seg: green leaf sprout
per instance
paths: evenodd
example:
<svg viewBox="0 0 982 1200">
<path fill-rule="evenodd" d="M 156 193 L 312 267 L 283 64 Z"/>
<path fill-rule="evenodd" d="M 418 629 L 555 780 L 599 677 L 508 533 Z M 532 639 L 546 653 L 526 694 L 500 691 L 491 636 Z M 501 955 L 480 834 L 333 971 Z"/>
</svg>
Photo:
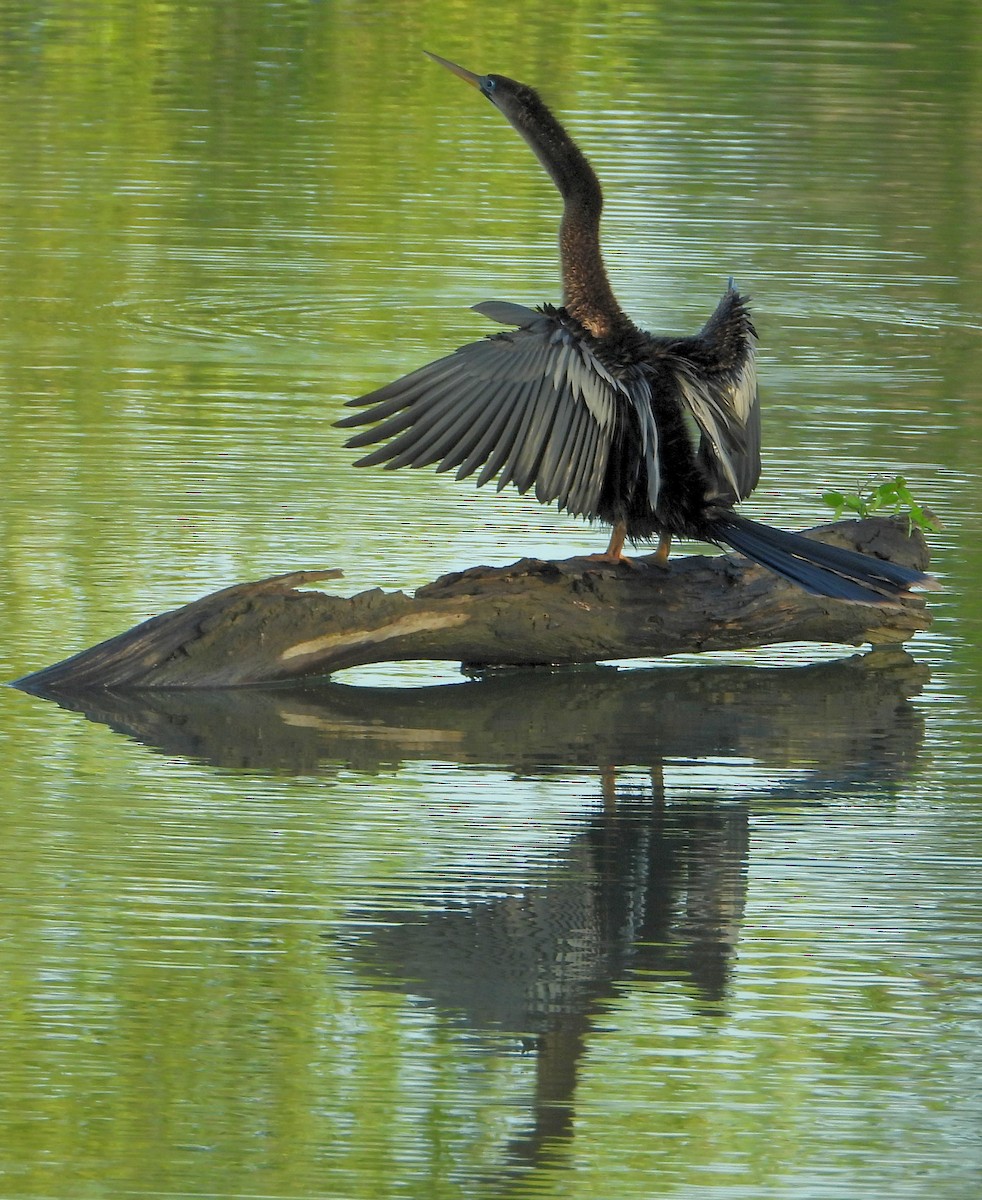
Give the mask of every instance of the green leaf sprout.
<svg viewBox="0 0 982 1200">
<path fill-rule="evenodd" d="M 915 527 L 926 532 L 937 532 L 942 528 L 941 523 L 914 498 L 904 477 L 899 475 L 878 483 L 871 480 L 857 493 L 845 493 L 834 491 L 823 492 L 822 500 L 834 510 L 835 519 L 841 519 L 846 512 L 862 519 L 877 514 L 902 514 L 908 518 L 908 533 Z"/>
</svg>

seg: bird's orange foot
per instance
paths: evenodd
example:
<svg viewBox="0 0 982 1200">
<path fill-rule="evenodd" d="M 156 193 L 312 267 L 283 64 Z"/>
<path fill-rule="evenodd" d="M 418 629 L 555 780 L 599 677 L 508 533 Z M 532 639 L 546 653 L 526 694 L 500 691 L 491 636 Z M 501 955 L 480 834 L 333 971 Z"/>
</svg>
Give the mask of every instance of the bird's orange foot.
<svg viewBox="0 0 982 1200">
<path fill-rule="evenodd" d="M 623 555 L 622 551 L 626 538 L 626 526 L 625 522 L 619 522 L 613 527 L 609 544 L 605 552 L 584 556 L 590 561 L 608 563 L 614 565 L 625 564 L 631 567 L 635 567 L 633 560 Z"/>
<path fill-rule="evenodd" d="M 655 553 L 649 557 L 649 563 L 663 570 L 669 570 L 669 557 L 672 539 L 670 535 L 662 535 Z"/>
</svg>

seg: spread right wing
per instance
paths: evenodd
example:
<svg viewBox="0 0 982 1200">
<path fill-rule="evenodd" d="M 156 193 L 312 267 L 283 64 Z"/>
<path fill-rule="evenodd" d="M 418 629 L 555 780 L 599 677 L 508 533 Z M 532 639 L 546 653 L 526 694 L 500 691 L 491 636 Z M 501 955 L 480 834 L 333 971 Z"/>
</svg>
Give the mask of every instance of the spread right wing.
<svg viewBox="0 0 982 1200">
<path fill-rule="evenodd" d="M 492 319 L 521 327 L 461 347 L 457 351 L 348 404 L 366 410 L 336 422 L 344 429 L 372 423 L 372 427 L 352 436 L 346 445 L 356 448 L 383 443 L 355 463 L 359 466 L 383 465 L 387 469 L 436 465 L 437 471 L 455 470 L 459 479 L 478 471 L 478 487 L 496 477 L 498 491 L 510 483 L 522 493 L 534 486 L 536 498 L 581 516 L 596 516 L 616 429 L 631 409 L 637 415 L 652 507 L 658 495 L 658 439 L 651 408 L 649 379 L 639 368 L 615 378 L 597 358 L 575 324 L 557 310 L 537 311 L 505 302 L 490 302 L 474 307 Z"/>
</svg>

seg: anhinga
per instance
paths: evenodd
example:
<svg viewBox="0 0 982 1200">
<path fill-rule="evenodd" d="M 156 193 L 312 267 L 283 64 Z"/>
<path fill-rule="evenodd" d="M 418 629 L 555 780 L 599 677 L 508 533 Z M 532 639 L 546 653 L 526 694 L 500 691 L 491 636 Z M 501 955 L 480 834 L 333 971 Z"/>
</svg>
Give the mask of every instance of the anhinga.
<svg viewBox="0 0 982 1200">
<path fill-rule="evenodd" d="M 658 561 L 666 561 L 672 537 L 691 538 L 731 547 L 813 593 L 846 600 L 882 603 L 932 580 L 920 572 L 753 522 L 733 511 L 734 504 L 751 493 L 760 475 L 760 418 L 755 369 L 755 333 L 745 299 L 731 285 L 699 334 L 687 337 L 655 336 L 638 328 L 622 311 L 611 289 L 600 249 L 601 186 L 588 161 L 533 88 L 501 75 L 477 75 L 435 55 L 429 55 L 485 95 L 526 140 L 563 197 L 560 234 L 564 306 L 532 308 L 496 300 L 475 305 L 476 311 L 514 330 L 488 336 L 350 403 L 367 409 L 337 423 L 343 427 L 373 423 L 346 443 L 353 448 L 384 442 L 355 465 L 388 468 L 433 466 L 462 478 L 479 470 L 478 487 L 496 477 L 498 490 L 510 482 L 522 493 L 533 487 L 537 500 L 614 527 L 604 560 L 621 562 L 625 539 L 635 543 L 659 539 Z"/>
</svg>

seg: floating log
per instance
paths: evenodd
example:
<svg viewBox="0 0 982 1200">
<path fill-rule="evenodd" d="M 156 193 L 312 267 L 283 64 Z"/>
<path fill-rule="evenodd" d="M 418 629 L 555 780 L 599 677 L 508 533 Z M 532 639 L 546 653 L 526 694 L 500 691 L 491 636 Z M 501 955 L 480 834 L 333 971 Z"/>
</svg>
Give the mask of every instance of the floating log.
<svg viewBox="0 0 982 1200">
<path fill-rule="evenodd" d="M 790 641 L 878 645 L 901 644 L 931 623 L 920 596 L 877 606 L 814 597 L 737 555 L 676 557 L 665 570 L 650 556 L 636 558 L 633 566 L 598 563 L 581 557 L 552 562 L 526 558 L 506 568 L 477 567 L 444 576 L 410 594 L 372 589 L 348 598 L 300 588 L 341 576 L 338 570 L 305 570 L 229 587 L 149 620 L 128 631 L 18 681 L 17 687 L 41 693 L 98 688 L 224 688 L 326 676 L 350 666 L 405 660 L 444 660 L 475 667 L 518 665 L 560 665 L 618 659 L 659 657 L 683 652 L 739 649 Z M 807 532 L 809 536 L 924 570 L 930 557 L 923 536 L 903 519 L 872 518 L 831 524 Z"/>
</svg>

